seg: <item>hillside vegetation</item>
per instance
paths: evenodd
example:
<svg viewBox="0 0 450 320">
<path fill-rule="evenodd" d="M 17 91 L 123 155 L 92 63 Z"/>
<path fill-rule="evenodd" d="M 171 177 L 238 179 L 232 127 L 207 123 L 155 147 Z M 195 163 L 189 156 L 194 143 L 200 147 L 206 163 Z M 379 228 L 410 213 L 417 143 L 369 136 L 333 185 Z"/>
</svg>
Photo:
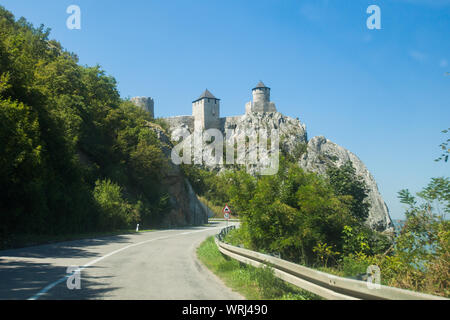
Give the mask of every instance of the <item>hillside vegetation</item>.
<svg viewBox="0 0 450 320">
<path fill-rule="evenodd" d="M 408 206 L 405 225 L 394 234 L 388 235 L 371 230 L 364 224 L 369 207 L 366 201 L 367 189 L 350 163 L 337 167 L 330 167 L 325 177 L 314 173 L 306 172 L 294 162 L 282 158 L 277 176 L 252 176 L 244 170 L 227 171 L 219 175 L 196 167 L 186 168 L 187 173 L 198 193 L 216 205 L 227 202 L 241 221 L 241 227 L 229 234 L 226 240 L 232 244 L 246 247 L 252 250 L 277 255 L 283 259 L 342 276 L 362 279 L 369 266 L 377 265 L 380 269 L 382 284 L 449 297 L 450 263 L 450 224 L 444 214 L 449 213 L 450 195 L 450 178 L 436 178 L 415 197 L 406 190 L 399 192 L 399 199 Z"/>
<path fill-rule="evenodd" d="M 157 225 L 168 206 L 167 193 L 159 187 L 159 181 L 167 163 L 156 135 L 147 124 L 153 121 L 148 113 L 121 99 L 114 78 L 108 75 L 98 66 L 80 66 L 76 55 L 64 50 L 59 42 L 49 39 L 49 31 L 42 26 L 35 28 L 23 18 L 16 20 L 10 12 L 0 6 L 0 160 L 0 247 L 9 247 L 20 234 L 54 234 L 112 230 L 134 226 L 139 221 L 146 226 Z"/>
</svg>

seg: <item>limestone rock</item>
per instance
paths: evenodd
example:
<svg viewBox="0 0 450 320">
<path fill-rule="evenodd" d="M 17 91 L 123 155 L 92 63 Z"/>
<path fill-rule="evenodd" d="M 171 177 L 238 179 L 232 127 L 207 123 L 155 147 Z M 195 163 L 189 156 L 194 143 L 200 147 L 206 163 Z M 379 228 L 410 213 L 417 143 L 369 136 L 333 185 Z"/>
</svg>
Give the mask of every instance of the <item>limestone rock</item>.
<svg viewBox="0 0 450 320">
<path fill-rule="evenodd" d="M 164 172 L 164 176 L 162 180 L 162 187 L 167 189 L 170 196 L 171 211 L 164 216 L 163 226 L 168 227 L 192 225 L 199 225 L 207 223 L 209 211 L 205 207 L 198 199 L 189 182 L 185 177 L 180 167 L 174 164 L 170 159 L 173 146 L 170 140 L 161 127 L 152 123 L 148 123 L 148 125 L 156 134 L 162 145 L 163 152 L 168 159 L 168 167 Z"/>
<path fill-rule="evenodd" d="M 215 129 L 220 131 L 224 139 L 225 150 L 231 146 L 234 150 L 237 146 L 237 158 L 232 165 L 243 164 L 252 175 L 262 173 L 262 168 L 268 168 L 267 163 L 258 159 L 254 161 L 250 156 L 258 155 L 258 140 L 256 136 L 263 128 L 270 137 L 272 129 L 278 130 L 280 139 L 279 144 L 279 149 L 306 170 L 316 172 L 323 175 L 331 164 L 339 166 L 350 160 L 355 167 L 357 175 L 361 176 L 369 189 L 368 201 L 372 204 L 367 222 L 370 227 L 376 230 L 392 230 L 392 224 L 388 209 L 379 192 L 376 182 L 362 161 L 351 152 L 322 137 L 316 137 L 308 141 L 306 126 L 298 120 L 284 115 L 278 112 L 275 105 L 270 99 L 270 89 L 261 81 L 252 91 L 252 100 L 246 106 L 244 115 L 231 117 L 220 118 L 220 99 L 218 99 L 207 90 L 198 99 L 193 102 L 193 114 L 189 116 L 182 116 L 166 118 L 169 128 L 169 134 L 186 131 L 192 133 L 196 130 L 201 133 L 203 129 Z M 203 162 L 198 160 L 210 159 L 210 153 L 215 155 L 223 153 L 219 148 L 213 152 L 203 145 L 201 137 L 193 139 L 194 160 L 198 163 Z M 212 165 L 203 163 L 206 169 L 221 171 L 231 168 L 225 156 L 223 160 L 226 165 L 220 164 Z M 268 150 L 269 157 L 274 153 Z M 206 148 L 207 152 L 203 152 Z"/>
<path fill-rule="evenodd" d="M 380 231 L 391 230 L 393 227 L 388 208 L 379 192 L 377 184 L 372 175 L 362 161 L 353 153 L 323 137 L 319 136 L 311 139 L 308 143 L 307 152 L 303 154 L 299 161 L 300 166 L 306 170 L 316 172 L 324 175 L 329 165 L 335 165 L 339 167 L 350 160 L 356 170 L 356 174 L 362 178 L 366 184 L 369 190 L 368 196 L 368 200 L 371 205 L 368 218 L 366 222 L 372 229 Z"/>
<path fill-rule="evenodd" d="M 342 166 L 346 161 L 351 161 L 356 170 L 356 174 L 363 178 L 369 190 L 368 200 L 371 205 L 369 216 L 366 222 L 372 229 L 380 231 L 392 231 L 392 224 L 388 208 L 380 194 L 375 180 L 362 161 L 353 153 L 323 137 L 315 137 L 308 141 L 306 126 L 298 120 L 284 115 L 278 112 L 251 112 L 240 116 L 221 118 L 219 130 L 223 133 L 225 148 L 229 145 L 233 146 L 235 142 L 248 140 L 253 141 L 258 130 L 265 129 L 269 134 L 273 128 L 279 130 L 280 144 L 280 149 L 294 158 L 303 169 L 324 175 L 330 165 Z M 251 174 L 259 173 L 263 165 L 259 163 L 254 165 L 248 163 L 248 155 L 257 148 L 257 143 L 248 143 L 248 149 L 245 145 L 237 143 L 237 147 L 245 156 L 244 163 Z M 175 132 L 186 129 L 192 133 L 192 127 L 186 124 L 179 126 L 177 122 L 177 126 L 171 126 L 170 131 Z M 205 168 L 219 172 L 231 168 L 228 166 L 219 165 Z M 194 139 L 194 148 L 202 148 L 201 144 L 196 146 Z M 233 133 L 227 137 L 227 130 Z"/>
<path fill-rule="evenodd" d="M 393 227 L 388 208 L 379 192 L 377 184 L 372 175 L 362 161 L 353 153 L 323 137 L 315 137 L 308 141 L 307 135 L 306 126 L 296 119 L 283 115 L 277 111 L 273 113 L 250 113 L 240 117 L 226 118 L 225 117 L 222 130 L 229 128 L 234 129 L 234 133 L 233 138 L 239 140 L 246 136 L 251 136 L 256 131 L 263 128 L 269 131 L 272 129 L 278 129 L 281 140 L 280 143 L 280 148 L 298 160 L 298 164 L 307 171 L 312 171 L 322 175 L 326 174 L 327 168 L 331 165 L 335 165 L 339 167 L 348 161 L 351 161 L 356 170 L 356 174 L 361 177 L 366 184 L 369 190 L 368 197 L 368 201 L 371 205 L 368 218 L 366 222 L 372 229 L 380 231 L 390 230 Z M 307 145 L 306 151 L 298 155 L 297 149 L 303 144 Z M 259 168 L 248 167 L 249 171 L 253 173 L 257 172 Z M 247 153 L 251 150 L 257 146 L 249 146 Z"/>
<path fill-rule="evenodd" d="M 241 150 L 247 147 L 245 144 L 237 143 L 238 153 L 242 152 L 247 160 L 251 153 L 256 154 L 258 146 L 255 142 L 258 132 L 265 130 L 270 138 L 272 129 L 277 130 L 280 138 L 280 148 L 284 150 L 293 150 L 300 143 L 306 143 L 307 139 L 306 126 L 296 119 L 283 115 L 278 112 L 272 112 L 268 113 L 248 113 L 242 116 L 223 118 L 221 129 L 225 137 L 228 129 L 233 133 L 227 137 L 229 145 L 233 146 L 234 142 L 245 141 L 248 136 L 248 147 L 245 151 Z M 247 170 L 253 174 L 260 172 L 260 165 L 252 165 L 247 163 Z M 269 141 L 269 149 L 271 143 Z M 269 155 L 272 153 L 269 150 Z"/>
</svg>

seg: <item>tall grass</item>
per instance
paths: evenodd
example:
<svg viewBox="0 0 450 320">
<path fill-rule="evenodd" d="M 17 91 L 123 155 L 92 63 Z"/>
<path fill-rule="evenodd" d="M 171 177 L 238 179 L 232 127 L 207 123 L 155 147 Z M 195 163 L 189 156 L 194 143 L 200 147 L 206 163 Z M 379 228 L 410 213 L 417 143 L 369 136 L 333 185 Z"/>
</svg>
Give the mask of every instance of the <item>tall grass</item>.
<svg viewBox="0 0 450 320">
<path fill-rule="evenodd" d="M 252 300 L 310 300 L 319 299 L 318 297 L 284 282 L 274 276 L 273 270 L 268 267 L 258 268 L 243 264 L 233 259 L 224 256 L 218 249 L 214 241 L 214 237 L 210 237 L 202 243 L 197 250 L 197 254 L 200 260 L 214 273 L 223 280 L 226 285 L 241 294 L 246 298 Z"/>
</svg>

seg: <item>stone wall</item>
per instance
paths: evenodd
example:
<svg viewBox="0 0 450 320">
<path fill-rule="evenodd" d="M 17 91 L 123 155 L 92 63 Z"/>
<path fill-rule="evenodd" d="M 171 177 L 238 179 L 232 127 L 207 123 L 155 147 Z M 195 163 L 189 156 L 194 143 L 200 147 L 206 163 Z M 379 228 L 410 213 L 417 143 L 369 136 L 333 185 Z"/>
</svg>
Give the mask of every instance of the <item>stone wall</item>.
<svg viewBox="0 0 450 320">
<path fill-rule="evenodd" d="M 164 119 L 169 125 L 171 129 L 171 130 L 182 126 L 187 126 L 187 127 L 191 133 L 194 129 L 194 116 L 174 116 L 176 117 L 172 117 L 164 118 Z"/>
<path fill-rule="evenodd" d="M 152 117 L 154 117 L 154 100 L 150 97 L 134 97 L 129 100 L 137 106 L 142 108 L 151 114 Z"/>
<path fill-rule="evenodd" d="M 194 119 L 196 127 L 197 126 L 208 129 L 213 128 L 219 128 L 220 122 L 220 101 L 217 99 L 204 98 L 193 103 L 193 112 L 192 112 Z"/>
</svg>

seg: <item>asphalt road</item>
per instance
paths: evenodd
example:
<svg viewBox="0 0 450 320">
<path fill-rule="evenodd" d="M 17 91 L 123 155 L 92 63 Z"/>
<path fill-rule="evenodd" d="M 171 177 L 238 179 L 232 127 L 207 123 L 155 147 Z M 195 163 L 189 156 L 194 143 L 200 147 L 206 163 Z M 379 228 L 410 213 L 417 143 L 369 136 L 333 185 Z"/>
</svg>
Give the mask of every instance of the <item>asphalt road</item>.
<svg viewBox="0 0 450 320">
<path fill-rule="evenodd" d="M 81 240 L 14 250 L 0 251 L 0 299 L 6 300 L 15 299 L 65 300 L 78 299 L 160 300 L 236 300 L 244 298 L 225 286 L 222 282 L 196 259 L 196 249 L 201 242 L 211 235 L 217 234 L 226 223 L 214 222 L 209 226 L 157 231 L 95 239 Z M 70 290 L 67 285 L 67 276 L 74 275 L 66 273 L 68 267 L 78 267 L 81 289 Z M 69 282 L 76 286 L 75 278 L 71 278 Z"/>
</svg>

